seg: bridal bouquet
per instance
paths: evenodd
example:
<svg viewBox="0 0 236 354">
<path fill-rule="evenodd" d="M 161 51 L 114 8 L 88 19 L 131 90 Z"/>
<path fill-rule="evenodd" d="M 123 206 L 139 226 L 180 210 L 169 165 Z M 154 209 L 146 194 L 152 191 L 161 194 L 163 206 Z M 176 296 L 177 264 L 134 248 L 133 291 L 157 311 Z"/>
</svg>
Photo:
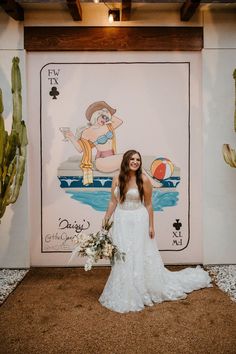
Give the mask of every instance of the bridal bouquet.
<svg viewBox="0 0 236 354">
<path fill-rule="evenodd" d="M 92 266 L 100 259 L 109 259 L 112 266 L 116 260 L 125 260 L 125 252 L 120 252 L 117 246 L 113 244 L 111 237 L 109 236 L 109 232 L 112 226 L 112 222 L 106 221 L 101 230 L 95 233 L 88 234 L 84 233 L 79 234 L 74 240 L 75 242 L 75 246 L 72 252 L 69 262 L 76 256 L 80 256 L 87 257 L 87 259 L 84 267 L 85 271 L 91 270 Z"/>
</svg>

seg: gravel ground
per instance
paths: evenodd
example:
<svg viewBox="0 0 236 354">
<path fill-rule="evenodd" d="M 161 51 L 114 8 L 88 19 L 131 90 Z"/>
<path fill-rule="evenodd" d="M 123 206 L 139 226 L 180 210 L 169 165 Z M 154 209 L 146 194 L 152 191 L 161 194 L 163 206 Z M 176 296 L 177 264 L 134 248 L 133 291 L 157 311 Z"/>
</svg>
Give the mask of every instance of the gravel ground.
<svg viewBox="0 0 236 354">
<path fill-rule="evenodd" d="M 236 301 L 236 265 L 208 265 L 204 267 L 209 271 L 211 276 L 214 280 L 216 284 L 221 290 L 229 295 L 232 301 Z M 25 276 L 29 270 L 27 269 L 2 269 L 0 272 L 0 304 L 2 304 L 8 296 L 16 287 L 19 283 Z"/>
<path fill-rule="evenodd" d="M 209 271 L 211 277 L 212 277 L 216 284 L 221 290 L 229 295 L 232 301 L 236 301 L 236 265 L 209 265 L 204 267 Z"/>
<path fill-rule="evenodd" d="M 8 296 L 16 287 L 19 283 L 22 280 L 29 270 L 27 269 L 4 269 L 0 270 L 0 304 L 2 304 Z"/>
</svg>

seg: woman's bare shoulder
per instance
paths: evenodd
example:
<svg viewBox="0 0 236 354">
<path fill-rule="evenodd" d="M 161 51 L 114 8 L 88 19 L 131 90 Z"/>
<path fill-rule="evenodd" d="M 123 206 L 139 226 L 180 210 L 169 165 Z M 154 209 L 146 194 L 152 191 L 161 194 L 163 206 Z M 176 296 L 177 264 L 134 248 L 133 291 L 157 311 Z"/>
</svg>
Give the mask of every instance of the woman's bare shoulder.
<svg viewBox="0 0 236 354">
<path fill-rule="evenodd" d="M 92 130 L 91 132 L 91 127 L 87 127 L 89 128 L 85 128 L 82 133 L 81 135 L 83 137 L 81 138 L 88 139 L 91 137 Z"/>
<path fill-rule="evenodd" d="M 143 173 L 142 174 L 142 178 L 144 186 L 151 186 L 151 184 L 150 179 L 147 177 L 148 176 Z"/>
<path fill-rule="evenodd" d="M 142 177 L 143 183 L 149 182 L 149 178 L 145 175 L 147 174 L 142 173 Z"/>
</svg>

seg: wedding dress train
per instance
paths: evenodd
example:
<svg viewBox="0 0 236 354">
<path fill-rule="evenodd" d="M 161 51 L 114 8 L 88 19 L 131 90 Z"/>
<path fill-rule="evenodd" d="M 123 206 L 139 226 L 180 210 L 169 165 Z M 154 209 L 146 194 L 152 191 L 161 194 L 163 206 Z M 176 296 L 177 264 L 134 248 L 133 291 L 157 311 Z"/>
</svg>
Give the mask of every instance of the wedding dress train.
<svg viewBox="0 0 236 354">
<path fill-rule="evenodd" d="M 212 287 L 210 275 L 203 269 L 199 265 L 195 268 L 189 267 L 179 271 L 170 271 L 164 267 L 155 239 L 149 238 L 149 218 L 147 210 L 141 202 L 139 197 L 139 193 L 137 188 L 128 189 L 125 202 L 117 205 L 114 215 L 114 222 L 112 232 L 113 243 L 118 246 L 119 250 L 126 253 L 125 261 L 117 261 L 112 268 L 109 277 L 99 300 L 102 305 L 114 311 L 122 313 L 133 311 L 141 311 L 145 306 L 151 306 L 155 303 L 160 303 L 164 301 L 183 299 L 187 297 L 187 293 L 205 287 Z M 118 196 L 119 190 L 117 186 L 114 193 Z"/>
</svg>

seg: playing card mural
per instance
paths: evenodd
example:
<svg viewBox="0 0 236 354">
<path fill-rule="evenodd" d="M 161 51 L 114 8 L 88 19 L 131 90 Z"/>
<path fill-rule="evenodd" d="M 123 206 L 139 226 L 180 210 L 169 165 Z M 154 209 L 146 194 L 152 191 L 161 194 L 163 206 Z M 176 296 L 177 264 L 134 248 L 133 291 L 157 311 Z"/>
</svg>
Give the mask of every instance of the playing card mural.
<svg viewBox="0 0 236 354">
<path fill-rule="evenodd" d="M 40 143 L 40 170 L 35 169 L 35 177 L 40 182 L 40 218 L 41 254 L 57 254 L 70 253 L 73 247 L 73 237 L 84 231 L 92 232 L 100 228 L 103 216 L 108 204 L 113 176 L 118 173 L 123 153 L 131 148 L 141 152 L 143 160 L 143 171 L 149 178 L 153 186 L 153 207 L 155 214 L 156 239 L 160 250 L 178 252 L 188 247 L 190 236 L 190 88 L 190 62 L 178 61 L 92 61 L 76 61 L 76 54 L 51 54 L 37 56 L 37 61 L 32 53 L 29 66 L 34 70 L 39 69 L 40 105 L 39 113 L 40 131 L 32 128 Z M 55 264 L 51 258 L 47 258 L 47 264 Z M 65 258 L 60 262 L 58 257 L 56 264 L 65 263 Z M 36 92 L 31 83 L 31 92 Z"/>
</svg>

